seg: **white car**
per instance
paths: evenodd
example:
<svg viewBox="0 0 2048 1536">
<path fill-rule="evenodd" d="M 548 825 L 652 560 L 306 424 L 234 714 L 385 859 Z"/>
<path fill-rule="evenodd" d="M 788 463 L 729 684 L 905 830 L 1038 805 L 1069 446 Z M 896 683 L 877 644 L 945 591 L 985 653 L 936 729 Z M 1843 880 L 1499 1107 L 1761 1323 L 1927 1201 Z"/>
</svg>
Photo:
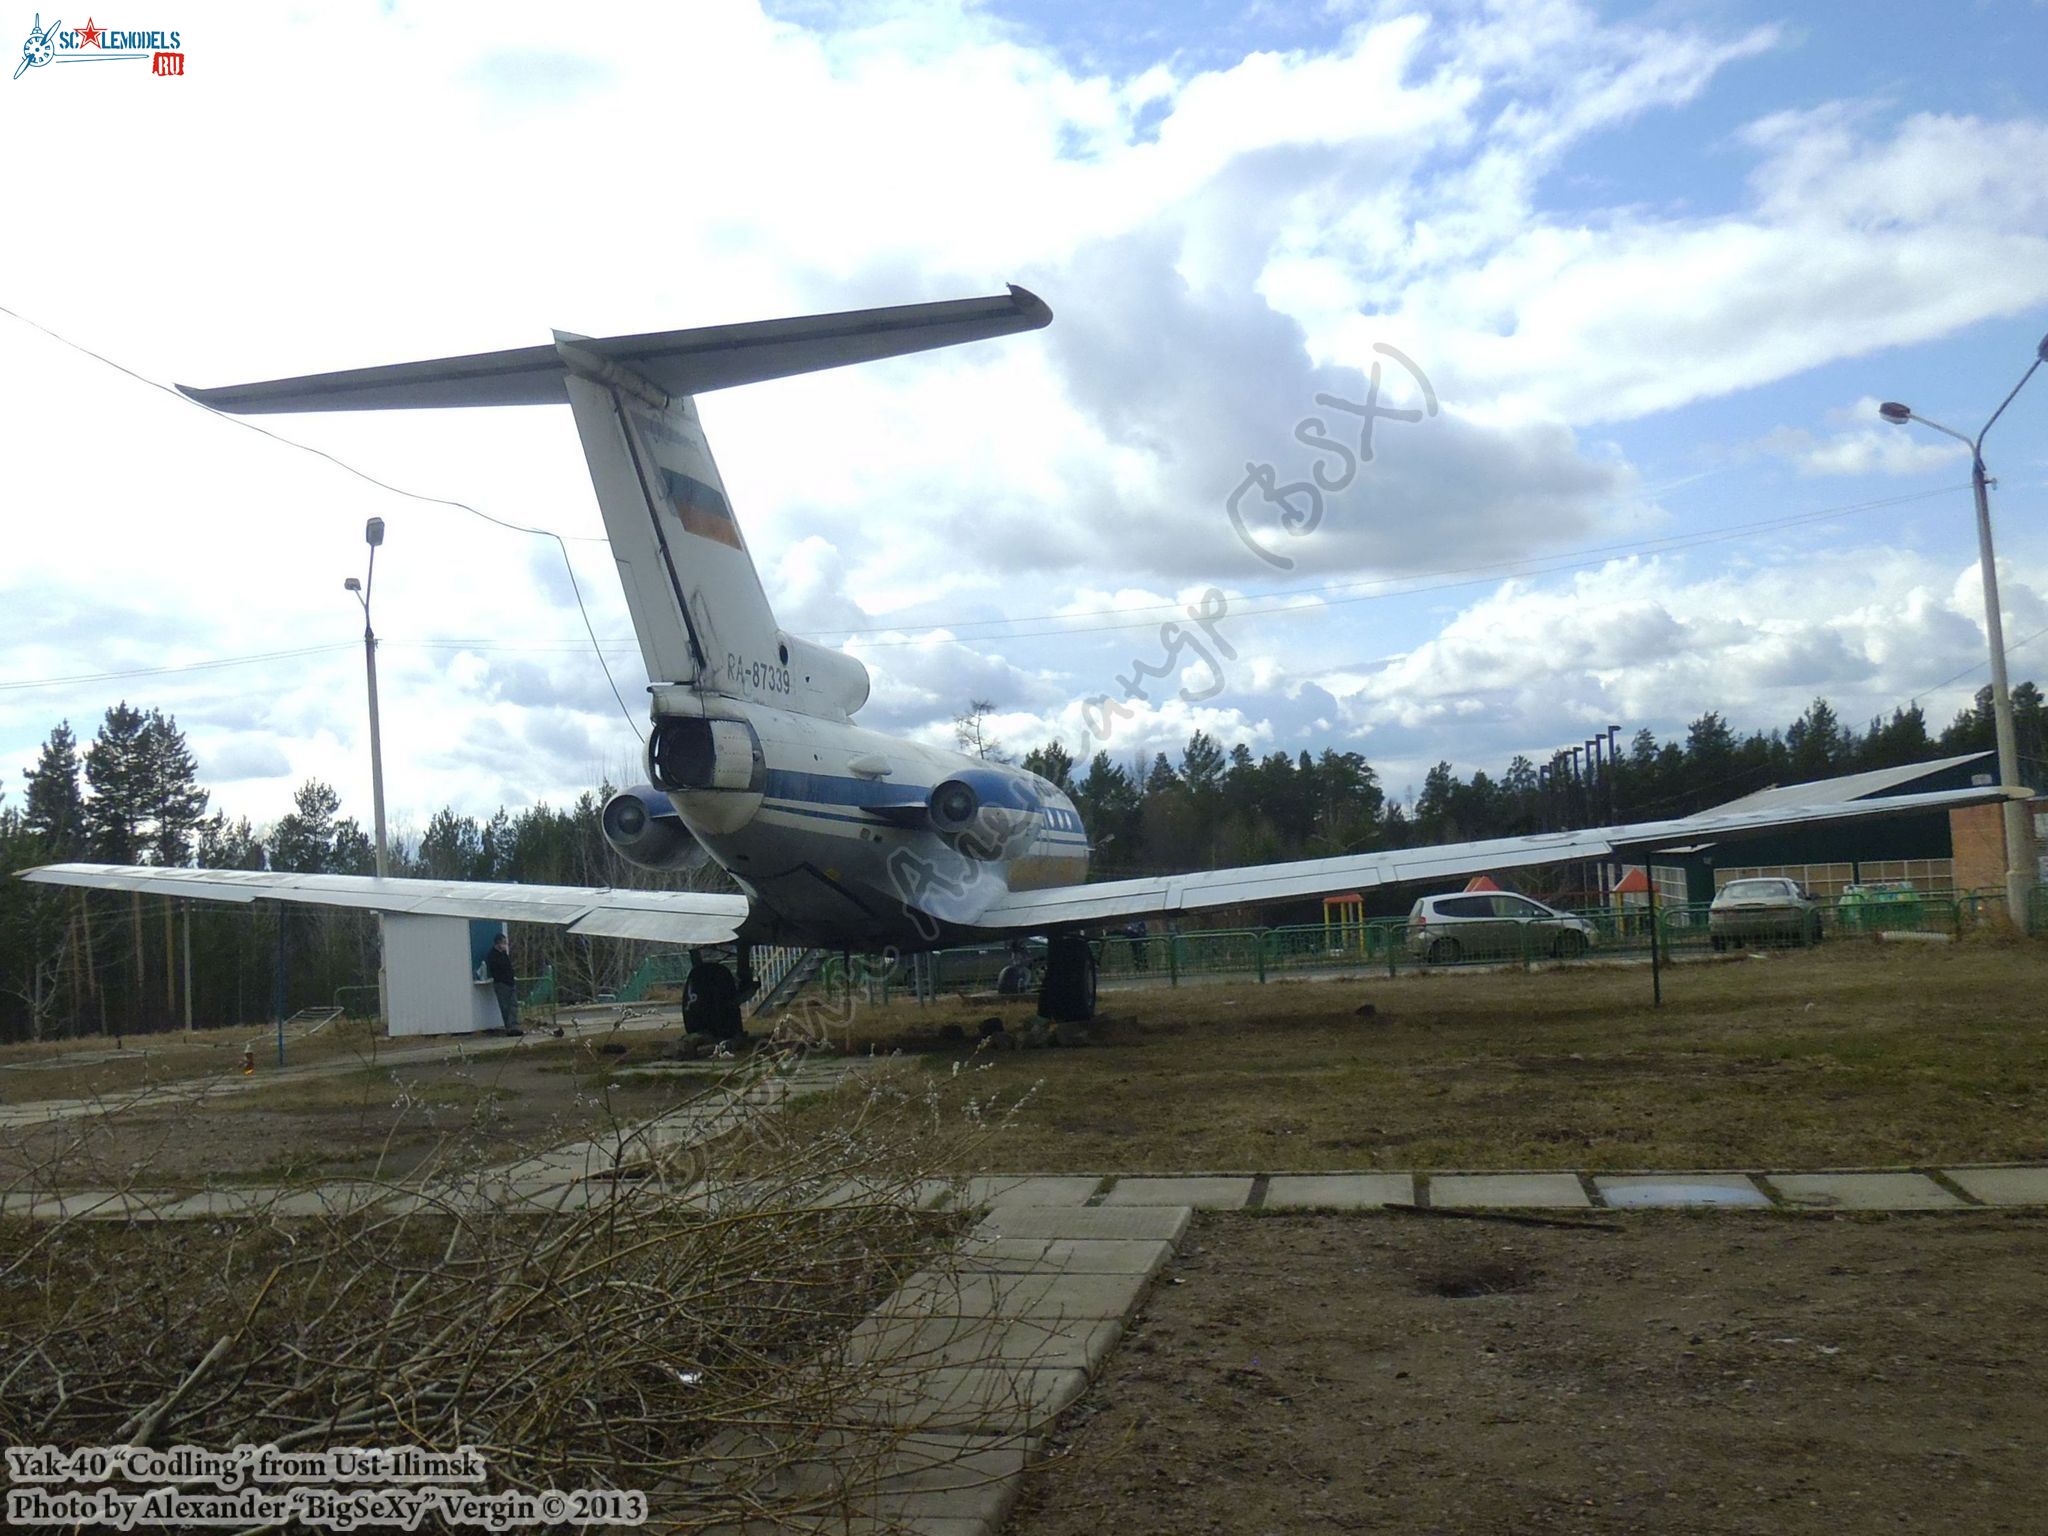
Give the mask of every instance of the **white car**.
<svg viewBox="0 0 2048 1536">
<path fill-rule="evenodd" d="M 1733 880 L 1716 894 L 1709 908 L 1709 932 L 1715 951 L 1761 942 L 1800 945 L 1819 944 L 1824 928 L 1819 902 L 1796 882 L 1784 877 L 1752 877 Z"/>
<path fill-rule="evenodd" d="M 1422 897 L 1415 902 L 1408 917 L 1405 942 L 1412 957 L 1430 964 L 1449 964 L 1464 959 L 1520 959 L 1532 954 L 1569 958 L 1581 955 L 1597 941 L 1597 931 L 1591 922 L 1522 895 L 1503 892 L 1463 892 Z"/>
</svg>

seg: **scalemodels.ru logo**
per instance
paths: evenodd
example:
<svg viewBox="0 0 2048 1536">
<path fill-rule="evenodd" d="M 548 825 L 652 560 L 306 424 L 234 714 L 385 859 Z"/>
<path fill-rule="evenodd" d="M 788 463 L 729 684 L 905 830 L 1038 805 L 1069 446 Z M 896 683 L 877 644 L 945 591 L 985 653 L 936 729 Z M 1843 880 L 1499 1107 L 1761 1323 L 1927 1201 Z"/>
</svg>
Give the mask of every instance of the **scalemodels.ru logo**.
<svg viewBox="0 0 2048 1536">
<path fill-rule="evenodd" d="M 27 70 L 55 63 L 110 61 L 148 61 L 154 76 L 183 76 L 185 58 L 179 31 L 101 28 L 91 19 L 81 28 L 63 29 L 61 21 L 44 28 L 38 12 L 13 76 L 17 80 Z"/>
</svg>

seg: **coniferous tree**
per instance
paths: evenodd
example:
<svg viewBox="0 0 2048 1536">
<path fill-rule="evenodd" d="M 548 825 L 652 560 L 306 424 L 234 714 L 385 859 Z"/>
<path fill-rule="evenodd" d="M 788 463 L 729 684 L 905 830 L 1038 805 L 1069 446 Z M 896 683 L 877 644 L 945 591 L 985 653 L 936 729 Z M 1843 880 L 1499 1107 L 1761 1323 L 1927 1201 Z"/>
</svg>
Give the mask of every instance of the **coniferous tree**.
<svg viewBox="0 0 2048 1536">
<path fill-rule="evenodd" d="M 142 800 L 150 822 L 145 848 L 152 861 L 163 866 L 184 866 L 190 862 L 195 835 L 210 796 L 197 782 L 197 765 L 174 719 L 153 708 L 146 718 L 137 744 L 143 770 Z"/>
<path fill-rule="evenodd" d="M 1073 758 L 1060 741 L 1056 739 L 1041 748 L 1035 748 L 1024 756 L 1021 765 L 1025 770 L 1036 774 L 1061 789 L 1070 793 L 1073 788 L 1072 778 Z"/>
<path fill-rule="evenodd" d="M 81 766 L 74 736 L 67 722 L 61 722 L 50 734 L 34 767 L 24 770 L 25 791 L 18 829 L 34 841 L 44 862 L 74 861 L 83 852 L 85 833 L 84 803 L 80 780 Z"/>
<path fill-rule="evenodd" d="M 150 814 L 149 759 L 146 740 L 147 716 L 123 702 L 109 708 L 85 760 L 84 772 L 91 794 L 85 805 L 86 843 L 96 861 L 120 864 L 138 864 L 144 851 Z"/>
<path fill-rule="evenodd" d="M 269 841 L 270 863 L 273 870 L 301 873 L 330 873 L 335 872 L 335 839 L 340 801 L 337 792 L 322 780 L 308 779 L 294 793 L 294 810 L 276 823 Z"/>
</svg>

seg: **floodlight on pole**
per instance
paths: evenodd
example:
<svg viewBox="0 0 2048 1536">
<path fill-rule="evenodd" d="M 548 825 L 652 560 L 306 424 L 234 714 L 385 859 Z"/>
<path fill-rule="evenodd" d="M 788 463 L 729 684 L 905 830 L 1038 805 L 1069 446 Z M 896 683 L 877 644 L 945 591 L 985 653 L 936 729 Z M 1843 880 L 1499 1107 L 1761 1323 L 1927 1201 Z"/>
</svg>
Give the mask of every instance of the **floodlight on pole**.
<svg viewBox="0 0 2048 1536">
<path fill-rule="evenodd" d="M 365 539 L 370 551 L 366 577 L 360 582 L 354 577 L 345 578 L 344 589 L 356 595 L 363 610 L 373 795 L 375 871 L 379 879 L 388 876 L 387 832 L 381 758 L 381 738 L 376 666 L 376 644 L 370 608 L 375 556 L 384 539 L 385 525 L 383 519 L 372 517 L 365 525 Z"/>
<path fill-rule="evenodd" d="M 1878 409 L 1883 419 L 1895 425 L 1916 422 L 1965 444 L 1972 453 L 1972 478 L 1991 669 L 1992 697 L 2000 783 L 2007 796 L 2003 805 L 2007 914 L 2015 924 L 2025 925 L 2027 893 L 2032 877 L 2024 791 L 2019 769 L 2015 724 L 2010 696 L 1988 500 L 1989 478 L 1981 451 L 1985 436 L 2048 356 L 2048 336 L 2037 347 L 2036 358 L 1974 439 L 1915 413 L 1905 403 L 1885 402 Z"/>
</svg>

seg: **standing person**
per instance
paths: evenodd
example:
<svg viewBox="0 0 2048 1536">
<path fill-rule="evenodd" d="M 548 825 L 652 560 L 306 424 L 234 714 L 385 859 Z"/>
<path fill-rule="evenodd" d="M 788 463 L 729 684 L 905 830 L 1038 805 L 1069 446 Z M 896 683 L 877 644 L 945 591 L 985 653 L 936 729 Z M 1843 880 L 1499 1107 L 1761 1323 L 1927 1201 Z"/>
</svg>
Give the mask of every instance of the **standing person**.
<svg viewBox="0 0 2048 1536">
<path fill-rule="evenodd" d="M 1149 925 L 1141 917 L 1125 927 L 1124 934 L 1128 942 L 1134 969 L 1138 971 L 1149 971 Z"/>
<path fill-rule="evenodd" d="M 518 1025 L 518 1011 L 515 975 L 507 936 L 501 932 L 496 938 L 485 959 L 485 968 L 493 986 L 502 1020 L 504 1035 L 516 1037 L 524 1034 Z"/>
</svg>

